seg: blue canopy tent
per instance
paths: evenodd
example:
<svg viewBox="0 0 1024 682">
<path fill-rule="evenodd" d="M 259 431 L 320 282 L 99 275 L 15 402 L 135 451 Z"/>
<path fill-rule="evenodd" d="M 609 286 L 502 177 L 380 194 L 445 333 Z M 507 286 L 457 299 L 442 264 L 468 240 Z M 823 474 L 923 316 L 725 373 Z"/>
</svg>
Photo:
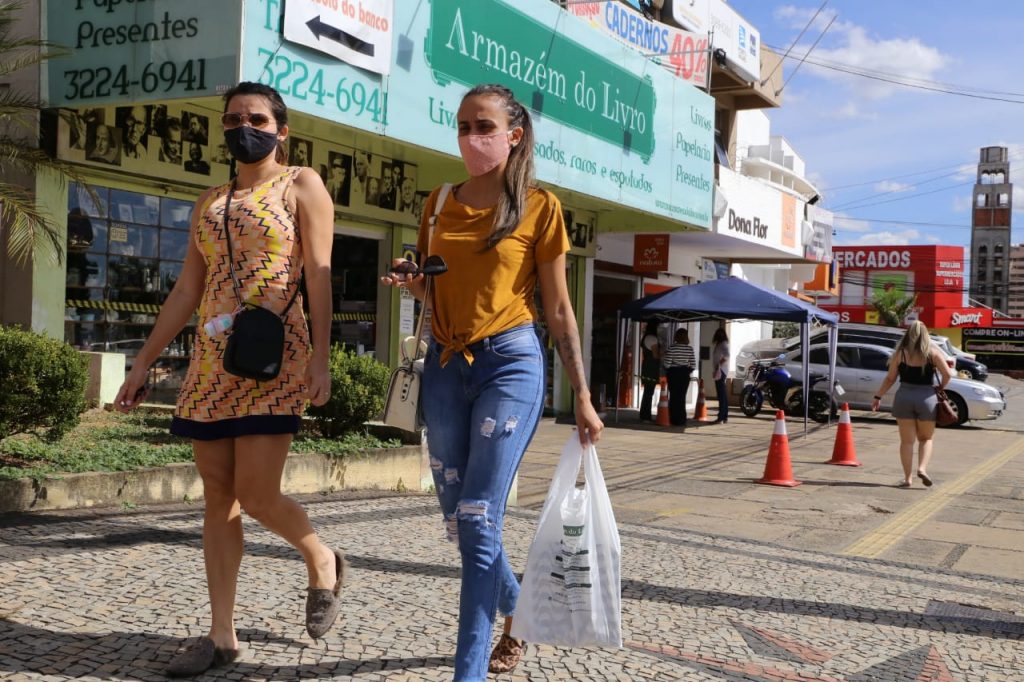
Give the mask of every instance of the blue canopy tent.
<svg viewBox="0 0 1024 682">
<path fill-rule="evenodd" d="M 824 310 L 802 300 L 752 283 L 735 276 L 679 287 L 630 302 L 618 310 L 619 328 L 617 357 L 621 357 L 627 321 L 645 322 L 650 321 L 682 323 L 712 320 L 765 320 L 794 322 L 801 324 L 801 341 L 803 365 L 803 387 L 809 387 L 809 329 L 811 323 L 816 322 L 830 326 L 829 386 L 834 386 L 838 315 Z M 804 411 L 804 431 L 806 435 L 809 400 L 809 392 L 805 388 Z"/>
</svg>

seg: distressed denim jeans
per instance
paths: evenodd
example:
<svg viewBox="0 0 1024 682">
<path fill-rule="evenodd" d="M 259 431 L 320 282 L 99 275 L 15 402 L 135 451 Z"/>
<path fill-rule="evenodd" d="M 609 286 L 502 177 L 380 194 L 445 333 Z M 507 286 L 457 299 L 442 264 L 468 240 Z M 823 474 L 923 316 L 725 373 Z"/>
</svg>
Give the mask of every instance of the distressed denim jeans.
<svg viewBox="0 0 1024 682">
<path fill-rule="evenodd" d="M 513 613 L 520 589 L 502 545 L 502 528 L 506 503 L 515 473 L 540 419 L 544 393 L 544 364 L 541 346 L 533 324 L 516 327 L 469 346 L 474 359 L 471 366 L 460 353 L 455 353 L 444 368 L 439 365 L 441 347 L 431 343 L 425 362 L 421 400 L 434 482 L 441 507 L 447 540 L 457 542 L 462 561 L 462 578 L 454 680 L 475 681 L 486 679 L 496 609 L 509 616 Z"/>
</svg>

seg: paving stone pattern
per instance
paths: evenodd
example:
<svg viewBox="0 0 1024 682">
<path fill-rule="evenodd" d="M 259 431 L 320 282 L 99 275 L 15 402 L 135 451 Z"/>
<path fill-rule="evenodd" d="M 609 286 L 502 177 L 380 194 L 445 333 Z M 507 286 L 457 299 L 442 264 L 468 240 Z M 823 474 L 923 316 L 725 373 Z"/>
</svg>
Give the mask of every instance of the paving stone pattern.
<svg viewBox="0 0 1024 682">
<path fill-rule="evenodd" d="M 1024 596 L 1024 582 L 790 549 L 750 540 L 727 539 L 681 529 L 622 524 L 624 649 L 565 649 L 531 645 L 519 669 L 505 680 L 800 680 L 983 681 L 1020 680 L 1024 654 L 1018 610 Z M 201 510 L 194 505 L 117 513 L 64 513 L 0 518 L 0 678 L 15 680 L 155 680 L 185 638 L 203 635 L 209 625 L 200 544 Z M 307 508 L 325 541 L 348 552 L 353 567 L 339 624 L 321 643 L 310 642 L 303 629 L 304 570 L 294 550 L 246 519 L 246 549 L 238 595 L 238 624 L 245 649 L 242 662 L 201 679 L 287 680 L 305 678 L 372 680 L 451 680 L 459 573 L 456 549 L 446 541 L 434 499 L 423 496 L 397 496 L 372 499 L 332 496 L 306 499 Z M 505 537 L 513 566 L 522 568 L 538 514 L 515 509 L 508 516 Z"/>
</svg>

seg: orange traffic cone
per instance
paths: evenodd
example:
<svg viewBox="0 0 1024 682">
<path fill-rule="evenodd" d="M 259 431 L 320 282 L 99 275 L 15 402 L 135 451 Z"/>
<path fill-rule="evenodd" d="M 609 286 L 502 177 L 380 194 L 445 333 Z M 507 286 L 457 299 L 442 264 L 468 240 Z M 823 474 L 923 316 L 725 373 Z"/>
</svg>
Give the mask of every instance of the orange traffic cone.
<svg viewBox="0 0 1024 682">
<path fill-rule="evenodd" d="M 703 379 L 700 379 L 697 400 L 694 413 L 694 419 L 697 421 L 707 421 L 708 417 L 707 408 L 705 402 L 704 384 Z"/>
<path fill-rule="evenodd" d="M 837 433 L 831 460 L 825 462 L 828 464 L 857 467 L 862 465 L 856 458 L 852 426 L 848 403 L 844 403 L 839 420 Z"/>
<path fill-rule="evenodd" d="M 783 410 L 777 411 L 773 434 L 771 441 L 763 477 L 755 482 L 762 484 L 790 487 L 794 487 L 802 484 L 793 478 L 788 441 L 785 423 L 785 415 Z"/>
<path fill-rule="evenodd" d="M 667 386 L 667 382 L 663 379 L 660 385 L 661 387 L 656 420 L 656 424 L 660 426 L 671 426 L 668 405 L 669 392 Z"/>
</svg>

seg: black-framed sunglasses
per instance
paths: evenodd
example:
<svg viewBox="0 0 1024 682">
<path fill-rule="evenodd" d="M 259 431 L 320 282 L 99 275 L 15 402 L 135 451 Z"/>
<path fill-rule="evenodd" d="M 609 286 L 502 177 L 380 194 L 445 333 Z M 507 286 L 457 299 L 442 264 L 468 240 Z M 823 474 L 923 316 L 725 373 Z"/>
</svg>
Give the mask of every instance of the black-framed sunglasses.
<svg viewBox="0 0 1024 682">
<path fill-rule="evenodd" d="M 262 113 L 258 113 L 246 114 L 234 112 L 224 112 L 221 117 L 221 122 L 225 128 L 235 128 L 247 122 L 253 127 L 262 128 L 270 123 L 271 117 Z"/>
</svg>

